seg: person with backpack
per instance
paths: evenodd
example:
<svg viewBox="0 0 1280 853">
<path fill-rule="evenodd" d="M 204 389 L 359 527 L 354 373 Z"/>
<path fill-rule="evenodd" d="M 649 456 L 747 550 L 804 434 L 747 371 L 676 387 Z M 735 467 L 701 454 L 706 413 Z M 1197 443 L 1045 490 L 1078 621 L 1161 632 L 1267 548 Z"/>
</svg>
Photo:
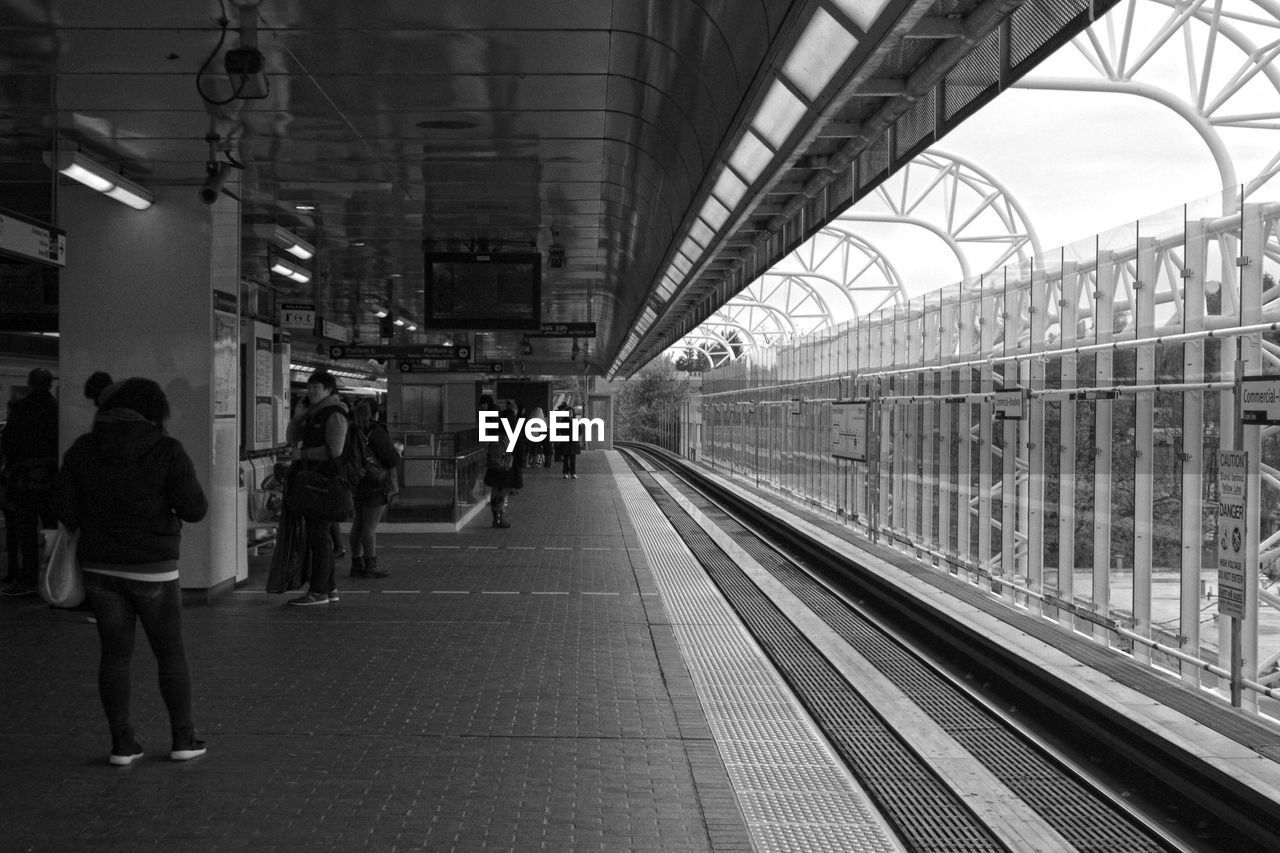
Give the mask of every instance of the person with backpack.
<svg viewBox="0 0 1280 853">
<path fill-rule="evenodd" d="M 296 446 L 293 453 L 295 463 L 291 479 L 301 470 L 314 470 L 330 478 L 347 476 L 341 464 L 348 433 L 348 409 L 338 396 L 336 378 L 325 369 L 318 369 L 308 377 L 306 395 L 287 426 L 285 439 Z M 330 518 L 304 515 L 305 543 L 304 564 L 311 567 L 308 593 L 287 602 L 294 606 L 311 606 L 336 603 L 339 599 L 336 589 L 333 549 L 329 533 Z"/>
<path fill-rule="evenodd" d="M 396 450 L 386 429 L 373 418 L 372 405 L 369 400 L 361 399 L 355 405 L 352 428 L 355 451 L 363 462 L 363 472 L 355 487 L 354 500 L 355 508 L 350 532 L 351 576 L 378 579 L 388 577 L 390 573 L 379 568 L 376 550 L 376 535 L 377 527 L 387 508 L 391 496 L 397 491 L 396 468 L 400 461 L 400 455 Z"/>
</svg>

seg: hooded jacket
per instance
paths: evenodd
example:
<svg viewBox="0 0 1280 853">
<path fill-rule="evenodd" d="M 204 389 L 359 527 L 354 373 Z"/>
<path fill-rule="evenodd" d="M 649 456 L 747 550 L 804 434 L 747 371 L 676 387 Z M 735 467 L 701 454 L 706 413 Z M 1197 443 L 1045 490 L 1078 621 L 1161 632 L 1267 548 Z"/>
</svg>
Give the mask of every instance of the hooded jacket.
<svg viewBox="0 0 1280 853">
<path fill-rule="evenodd" d="M 83 568 L 159 575 L 175 571 L 179 556 L 182 522 L 197 522 L 205 517 L 209 506 L 190 459 L 180 442 L 131 409 L 114 408 L 98 413 L 90 432 L 79 437 L 66 452 L 61 469 L 54 481 L 54 507 L 59 520 L 69 528 L 80 532 L 77 554 Z"/>
</svg>

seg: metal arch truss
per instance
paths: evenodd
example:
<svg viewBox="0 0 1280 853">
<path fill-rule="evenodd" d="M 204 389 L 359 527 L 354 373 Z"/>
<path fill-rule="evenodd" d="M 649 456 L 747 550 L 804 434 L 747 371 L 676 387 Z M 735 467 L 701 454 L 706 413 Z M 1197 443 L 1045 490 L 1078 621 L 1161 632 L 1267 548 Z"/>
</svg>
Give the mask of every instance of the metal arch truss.
<svg viewBox="0 0 1280 853">
<path fill-rule="evenodd" d="M 1206 144 L 1218 169 L 1224 194 L 1224 208 L 1235 206 L 1241 182 L 1232 148 L 1223 136 L 1223 130 L 1280 131 L 1280 70 L 1272 64 L 1280 54 L 1280 4 L 1272 0 L 1124 0 L 1102 19 L 1071 41 L 1097 77 L 1048 77 L 1032 74 L 1014 83 L 1015 87 L 1028 89 L 1129 94 L 1160 103 L 1184 119 Z M 1245 199 L 1280 173 L 1280 139 L 1269 146 L 1275 153 L 1257 172 L 1242 182 Z M 1185 88 L 1177 90 L 1167 84 L 1169 63 L 1180 63 Z M 1160 73 L 1160 84 L 1143 80 L 1144 73 Z"/>
<path fill-rule="evenodd" d="M 1025 212 L 1006 186 L 973 161 L 945 151 L 931 150 L 920 154 L 874 192 L 875 204 L 843 213 L 737 295 L 668 352 L 676 360 L 690 348 L 702 349 L 714 365 L 769 348 L 905 301 L 909 290 L 884 248 L 859 231 L 859 223 L 878 223 L 924 229 L 938 236 L 955 256 L 961 280 L 976 273 L 988 273 L 1009 262 L 1024 262 L 1041 251 L 1038 238 Z M 747 333 L 751 343 L 745 347 L 725 349 L 721 340 L 729 329 Z"/>
<path fill-rule="evenodd" d="M 1245 203 L 1227 215 L 1211 200 L 1176 222 L 1165 213 L 1140 222 L 1125 238 L 1083 242 L 854 320 L 829 333 L 778 346 L 758 363 L 735 362 L 703 377 L 697 422 L 686 425 L 699 459 L 850 522 L 872 538 L 884 538 L 941 570 L 959 573 L 1015 608 L 1028 610 L 1140 662 L 1176 673 L 1187 686 L 1226 693 L 1230 621 L 1219 614 L 1229 588 L 1239 590 L 1246 709 L 1280 717 L 1280 427 L 1243 425 L 1235 436 L 1234 363 L 1239 357 L 1246 377 L 1278 372 L 1280 349 L 1280 204 Z M 1219 576 L 1217 536 L 1219 450 L 1247 450 L 1250 477 L 1243 577 Z M 832 459 L 833 403 L 854 398 L 865 406 L 858 459 Z"/>
</svg>

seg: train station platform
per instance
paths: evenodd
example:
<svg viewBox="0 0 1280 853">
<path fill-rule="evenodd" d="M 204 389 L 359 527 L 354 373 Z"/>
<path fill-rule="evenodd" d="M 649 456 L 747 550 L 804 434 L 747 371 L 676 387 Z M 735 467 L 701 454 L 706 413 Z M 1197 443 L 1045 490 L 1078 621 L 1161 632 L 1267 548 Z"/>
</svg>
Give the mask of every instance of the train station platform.
<svg viewBox="0 0 1280 853">
<path fill-rule="evenodd" d="M 84 613 L 51 610 L 32 595 L 0 602 L 0 850 L 242 849 L 263 850 L 604 850 L 897 849 L 766 662 L 694 576 L 660 585 L 652 566 L 682 569 L 672 530 L 662 531 L 618 486 L 629 475 L 618 453 L 582 454 L 578 480 L 564 480 L 557 467 L 526 472 L 523 492 L 510 501 L 510 530 L 490 528 L 487 512 L 458 534 L 381 532 L 379 562 L 393 573 L 384 580 L 351 580 L 340 563 L 338 604 L 296 609 L 264 591 L 268 555 L 256 559 L 249 582 L 211 605 L 184 608 L 185 636 L 193 675 L 197 724 L 210 753 L 185 765 L 167 761 L 167 722 L 155 682 L 155 663 L 140 636 L 135 658 L 134 715 L 147 755 L 130 768 L 108 766 L 109 742 L 96 691 L 97 638 Z M 692 652 L 675 640 L 674 619 L 694 620 L 707 640 Z M 694 676 L 718 698 L 700 699 Z"/>
<path fill-rule="evenodd" d="M 155 683 L 155 662 L 140 639 L 135 658 L 134 715 L 147 755 L 128 769 L 107 765 L 108 740 L 96 690 L 97 639 L 83 612 L 53 611 L 34 597 L 0 599 L 0 850 L 613 850 L 693 851 L 902 849 L 897 839 L 616 451 L 581 455 L 578 480 L 563 480 L 557 468 L 526 471 L 524 490 L 510 502 L 511 530 L 492 529 L 486 512 L 458 534 L 382 531 L 379 563 L 393 573 L 384 580 L 349 579 L 340 563 L 338 604 L 298 609 L 264 591 L 268 556 L 257 557 L 248 582 L 212 604 L 183 610 L 198 724 L 210 753 L 184 765 L 167 761 L 167 723 Z M 1025 630 L 990 621 L 983 626 L 1097 692 L 1181 742 L 1280 790 L 1274 756 L 1244 746 L 1125 684 L 1063 657 Z M 956 619 L 984 620 L 977 599 L 958 602 Z"/>
</svg>

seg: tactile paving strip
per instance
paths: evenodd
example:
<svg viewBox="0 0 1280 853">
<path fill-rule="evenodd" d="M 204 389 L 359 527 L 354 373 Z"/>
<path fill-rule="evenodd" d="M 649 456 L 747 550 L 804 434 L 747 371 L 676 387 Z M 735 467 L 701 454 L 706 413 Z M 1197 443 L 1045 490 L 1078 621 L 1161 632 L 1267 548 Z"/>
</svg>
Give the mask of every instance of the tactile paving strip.
<svg viewBox="0 0 1280 853">
<path fill-rule="evenodd" d="M 622 459 L 611 455 L 610 462 L 676 636 L 758 851 L 897 851 L 903 849 L 841 763 L 690 552 L 671 533 L 670 525 Z"/>
</svg>

